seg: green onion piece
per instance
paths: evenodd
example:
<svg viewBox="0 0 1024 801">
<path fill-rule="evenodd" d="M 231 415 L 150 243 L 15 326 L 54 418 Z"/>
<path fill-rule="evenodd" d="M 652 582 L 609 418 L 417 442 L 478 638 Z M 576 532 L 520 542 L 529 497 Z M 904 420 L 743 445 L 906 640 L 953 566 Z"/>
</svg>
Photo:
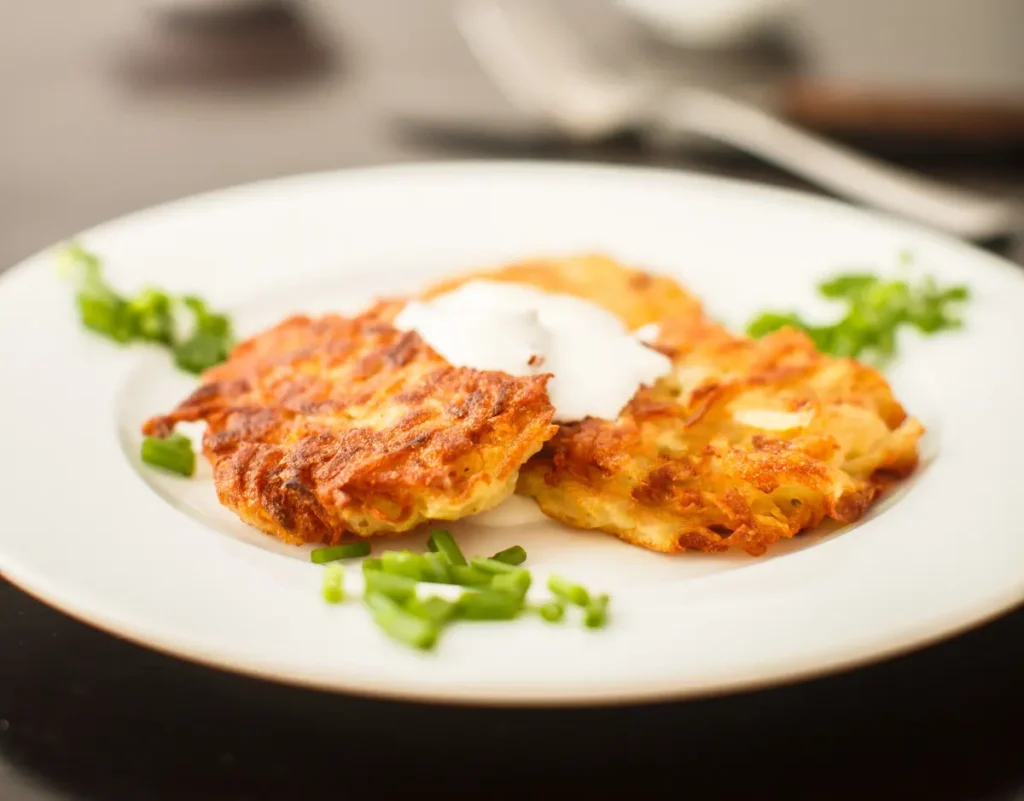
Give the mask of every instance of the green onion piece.
<svg viewBox="0 0 1024 801">
<path fill-rule="evenodd" d="M 434 553 L 438 552 L 438 548 L 434 541 L 433 537 L 429 537 L 426 544 L 428 551 Z"/>
<path fill-rule="evenodd" d="M 231 334 L 231 325 L 227 316 L 211 312 L 205 302 L 196 296 L 187 296 L 182 298 L 182 302 L 193 314 L 197 331 L 201 331 L 222 339 L 229 339 Z"/>
<path fill-rule="evenodd" d="M 548 581 L 548 589 L 558 597 L 576 605 L 586 607 L 590 600 L 588 591 L 583 587 L 558 576 L 552 575 Z"/>
<path fill-rule="evenodd" d="M 86 250 L 79 242 L 71 241 L 57 254 L 58 270 L 61 277 L 68 279 L 76 279 L 80 282 L 98 279 L 101 266 L 99 259 L 96 255 Z"/>
<path fill-rule="evenodd" d="M 545 603 L 537 607 L 537 611 L 544 620 L 554 623 L 562 620 L 565 612 L 565 603 L 560 600 L 556 599 Z"/>
<path fill-rule="evenodd" d="M 428 543 L 430 550 L 443 554 L 449 564 L 463 566 L 467 564 L 465 557 L 450 532 L 445 530 L 436 530 L 431 533 Z"/>
<path fill-rule="evenodd" d="M 311 562 L 321 564 L 344 559 L 349 559 L 367 556 L 371 549 L 370 543 L 364 540 L 359 542 L 340 544 L 340 545 L 315 549 L 310 554 Z"/>
<path fill-rule="evenodd" d="M 503 592 L 508 592 L 522 596 L 526 594 L 530 587 L 532 580 L 530 573 L 525 570 L 519 569 L 514 572 L 498 574 L 494 576 L 490 586 L 492 590 Z"/>
<path fill-rule="evenodd" d="M 189 372 L 197 374 L 213 366 L 222 362 L 229 356 L 230 344 L 224 337 L 200 330 L 195 332 L 186 340 L 174 348 L 174 359 L 178 367 Z"/>
<path fill-rule="evenodd" d="M 470 562 L 471 566 L 480 571 L 494 575 L 513 572 L 521 570 L 520 568 L 492 558 L 473 558 Z"/>
<path fill-rule="evenodd" d="M 364 599 L 376 624 L 392 638 L 407 645 L 424 650 L 432 648 L 436 642 L 439 631 L 437 625 L 404 609 L 390 597 L 378 592 L 370 592 Z M 388 575 L 386 574 L 370 574 L 374 575 Z"/>
<path fill-rule="evenodd" d="M 764 312 L 748 324 L 747 333 L 750 337 L 759 338 L 785 327 L 792 327 L 798 330 L 806 330 L 806 324 L 795 315 L 788 313 Z"/>
<path fill-rule="evenodd" d="M 434 583 L 451 584 L 450 566 L 446 557 L 440 553 L 429 553 L 421 556 L 423 568 L 423 581 Z"/>
<path fill-rule="evenodd" d="M 378 571 L 382 570 L 382 560 L 374 557 L 366 557 L 361 564 L 362 571 L 365 573 L 369 571 Z"/>
<path fill-rule="evenodd" d="M 492 575 L 468 566 L 452 566 L 450 569 L 452 583 L 463 586 L 474 587 L 480 587 L 489 585 L 492 579 Z"/>
<path fill-rule="evenodd" d="M 416 595 L 417 582 L 407 577 L 388 573 L 381 571 L 364 571 L 365 590 L 367 594 L 374 593 L 385 595 L 400 604 L 405 603 Z"/>
<path fill-rule="evenodd" d="M 491 559 L 511 565 L 521 565 L 527 560 L 527 552 L 520 546 L 516 545 L 503 550 L 495 554 Z"/>
<path fill-rule="evenodd" d="M 604 626 L 607 620 L 607 608 L 609 601 L 609 596 L 605 593 L 592 599 L 586 607 L 584 614 L 584 625 L 590 628 L 599 628 Z"/>
<path fill-rule="evenodd" d="M 332 604 L 340 603 L 343 599 L 343 592 L 344 570 L 340 565 L 334 564 L 328 564 L 324 570 L 322 592 L 325 601 Z"/>
<path fill-rule="evenodd" d="M 429 566 L 423 556 L 408 550 L 400 551 L 386 551 L 381 556 L 383 572 L 394 575 L 403 576 L 419 581 L 426 580 L 429 570 Z"/>
<path fill-rule="evenodd" d="M 429 621 L 437 626 L 441 626 L 453 617 L 456 612 L 456 604 L 445 599 L 434 596 L 423 599 L 414 596 L 405 605 L 405 609 L 412 614 Z"/>
<path fill-rule="evenodd" d="M 515 618 L 523 608 L 522 597 L 509 593 L 486 590 L 479 592 L 465 593 L 457 603 L 457 610 L 460 617 L 469 620 L 510 620 Z"/>
<path fill-rule="evenodd" d="M 843 298 L 855 296 L 878 283 L 879 279 L 876 275 L 868 273 L 849 273 L 835 276 L 820 283 L 818 287 L 820 294 L 827 298 Z"/>
<path fill-rule="evenodd" d="M 95 332 L 120 343 L 127 343 L 136 337 L 136 319 L 125 301 L 106 289 L 84 289 L 78 293 L 77 300 L 81 321 L 84 326 Z"/>
<path fill-rule="evenodd" d="M 166 438 L 150 437 L 144 437 L 141 448 L 141 457 L 143 462 L 184 476 L 192 476 L 195 468 L 195 455 L 192 449 L 192 444 L 188 437 L 180 434 L 174 434 Z"/>
<path fill-rule="evenodd" d="M 786 326 L 805 332 L 819 351 L 843 358 L 860 358 L 881 368 L 895 355 L 898 329 L 910 325 L 927 335 L 958 327 L 962 324 L 955 307 L 970 296 L 967 288 L 960 285 L 940 288 L 932 277 L 926 276 L 917 284 L 902 279 L 892 280 L 868 273 L 846 273 L 836 275 L 818 284 L 818 291 L 824 297 L 845 304 L 845 314 L 833 324 L 814 326 L 792 313 L 767 312 L 752 320 L 747 329 L 749 336 L 760 337 Z"/>
<path fill-rule="evenodd" d="M 174 342 L 174 325 L 171 299 L 166 293 L 153 289 L 147 289 L 128 302 L 128 309 L 135 319 L 135 327 L 139 338 L 150 341 L 170 345 Z"/>
</svg>

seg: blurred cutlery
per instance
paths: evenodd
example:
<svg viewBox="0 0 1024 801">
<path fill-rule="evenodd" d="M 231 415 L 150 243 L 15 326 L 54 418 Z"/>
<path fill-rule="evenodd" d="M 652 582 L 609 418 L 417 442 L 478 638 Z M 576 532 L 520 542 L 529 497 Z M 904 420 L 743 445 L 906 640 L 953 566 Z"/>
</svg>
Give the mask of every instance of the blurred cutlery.
<svg viewBox="0 0 1024 801">
<path fill-rule="evenodd" d="M 526 113 L 548 120 L 565 135 L 579 142 L 591 142 L 636 128 L 653 137 L 700 135 L 736 147 L 845 198 L 891 212 L 968 239 L 988 240 L 1016 233 L 1024 219 L 1020 209 L 1010 202 L 950 186 L 871 158 L 786 123 L 754 105 L 702 87 L 670 85 L 636 60 L 617 58 L 614 69 L 600 62 L 549 6 L 520 0 L 508 4 L 495 0 L 458 0 L 455 5 L 456 23 L 475 57 L 509 100 Z"/>
</svg>

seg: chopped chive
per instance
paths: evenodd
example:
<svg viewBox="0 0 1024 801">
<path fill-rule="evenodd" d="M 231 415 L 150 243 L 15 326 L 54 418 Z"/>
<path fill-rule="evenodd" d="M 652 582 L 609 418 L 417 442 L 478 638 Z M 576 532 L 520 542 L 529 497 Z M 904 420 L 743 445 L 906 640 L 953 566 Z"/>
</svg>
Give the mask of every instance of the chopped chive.
<svg viewBox="0 0 1024 801">
<path fill-rule="evenodd" d="M 562 620 L 565 612 L 565 603 L 559 599 L 555 599 L 540 605 L 537 610 L 541 617 L 548 622 L 558 622 Z"/>
<path fill-rule="evenodd" d="M 334 546 L 315 549 L 310 553 L 311 562 L 318 564 L 323 564 L 339 560 L 356 558 L 366 556 L 370 553 L 371 547 L 369 542 L 364 540 L 359 542 L 342 544 Z"/>
<path fill-rule="evenodd" d="M 927 335 L 957 327 L 961 324 L 956 312 L 960 303 L 970 296 L 965 286 L 940 287 L 932 276 L 925 276 L 917 283 L 904 279 L 890 280 L 872 273 L 854 272 L 836 275 L 818 284 L 819 295 L 846 306 L 845 312 L 835 323 L 816 326 L 793 313 L 765 312 L 749 323 L 747 335 L 757 338 L 787 326 L 806 333 L 819 351 L 841 358 L 860 358 L 881 368 L 895 355 L 898 329 L 911 325 Z"/>
<path fill-rule="evenodd" d="M 494 554 L 491 558 L 497 561 L 512 565 L 521 565 L 527 560 L 527 553 L 521 546 L 515 545 Z"/>
<path fill-rule="evenodd" d="M 523 607 L 522 598 L 514 594 L 488 590 L 484 590 L 479 592 L 467 593 L 461 597 L 457 603 L 457 610 L 460 617 L 469 620 L 509 620 L 515 618 Z"/>
<path fill-rule="evenodd" d="M 550 591 L 560 598 L 576 605 L 586 607 L 590 600 L 588 591 L 583 587 L 568 580 L 560 577 L 551 575 L 548 581 L 548 587 Z"/>
<path fill-rule="evenodd" d="M 434 583 L 440 583 L 447 584 L 451 583 L 450 566 L 445 556 L 440 553 L 429 553 L 422 556 L 423 574 L 423 581 Z"/>
<path fill-rule="evenodd" d="M 340 603 L 343 599 L 344 570 L 339 564 L 329 564 L 324 568 L 323 583 L 323 596 L 325 601 L 332 604 Z"/>
<path fill-rule="evenodd" d="M 453 617 L 456 611 L 456 603 L 434 596 L 423 599 L 414 596 L 405 605 L 406 610 L 412 614 L 429 621 L 439 626 L 443 624 Z"/>
<path fill-rule="evenodd" d="M 465 557 L 450 532 L 446 530 L 436 530 L 431 533 L 428 543 L 429 550 L 439 552 L 446 558 L 449 564 L 463 566 L 467 564 Z"/>
<path fill-rule="evenodd" d="M 479 587 L 489 585 L 492 579 L 492 575 L 468 566 L 451 566 L 450 571 L 452 582 L 459 585 L 471 587 Z"/>
<path fill-rule="evenodd" d="M 206 302 L 196 296 L 186 296 L 181 299 L 182 304 L 192 312 L 195 320 L 196 329 L 210 334 L 210 335 L 224 339 L 230 337 L 231 331 L 231 324 L 226 315 L 218 314 L 210 311 Z"/>
<path fill-rule="evenodd" d="M 494 575 L 513 572 L 521 570 L 520 568 L 492 558 L 473 558 L 470 562 L 471 566 L 480 571 Z"/>
<path fill-rule="evenodd" d="M 398 603 L 405 603 L 415 596 L 416 592 L 417 582 L 407 577 L 388 573 L 381 571 L 364 571 L 365 590 L 367 594 L 374 593 L 385 595 Z"/>
<path fill-rule="evenodd" d="M 136 335 L 136 319 L 125 301 L 105 288 L 84 289 L 79 292 L 77 302 L 82 324 L 97 333 L 123 344 L 131 341 Z"/>
<path fill-rule="evenodd" d="M 432 648 L 436 642 L 439 631 L 437 625 L 404 609 L 390 597 L 378 592 L 369 592 L 365 598 L 365 602 L 378 626 L 392 638 L 407 645 L 424 650 Z"/>
<path fill-rule="evenodd" d="M 229 354 L 229 346 L 226 340 L 222 337 L 201 330 L 195 332 L 187 339 L 175 347 L 173 352 L 176 365 L 187 372 L 198 374 L 226 360 Z"/>
<path fill-rule="evenodd" d="M 400 551 L 385 551 L 381 557 L 382 564 L 381 568 L 383 572 L 394 575 L 403 576 L 419 581 L 424 580 L 429 569 L 423 556 L 408 550 Z"/>
<path fill-rule="evenodd" d="M 609 601 L 609 596 L 605 593 L 592 599 L 590 603 L 586 606 L 584 616 L 584 625 L 590 628 L 599 628 L 605 625 L 607 618 L 607 608 Z"/>
<path fill-rule="evenodd" d="M 167 438 L 149 437 L 144 438 L 141 447 L 141 458 L 143 462 L 184 476 L 192 476 L 195 469 L 195 455 L 192 449 L 192 444 L 188 437 L 180 434 L 173 434 Z"/>
<path fill-rule="evenodd" d="M 494 591 L 510 592 L 522 596 L 526 594 L 530 587 L 532 580 L 530 573 L 524 569 L 519 569 L 514 572 L 498 574 L 494 576 L 490 586 Z"/>
<path fill-rule="evenodd" d="M 174 336 L 174 328 L 171 299 L 166 293 L 153 289 L 147 289 L 128 302 L 128 309 L 135 318 L 138 337 L 142 339 L 167 345 L 172 345 Z"/>
</svg>

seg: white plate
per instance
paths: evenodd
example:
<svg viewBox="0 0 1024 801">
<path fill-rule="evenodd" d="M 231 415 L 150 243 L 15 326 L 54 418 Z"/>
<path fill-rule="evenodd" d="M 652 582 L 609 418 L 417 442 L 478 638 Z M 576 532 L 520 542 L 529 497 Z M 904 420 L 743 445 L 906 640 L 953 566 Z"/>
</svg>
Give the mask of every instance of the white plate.
<svg viewBox="0 0 1024 801">
<path fill-rule="evenodd" d="M 319 599 L 320 572 L 303 553 L 248 529 L 217 505 L 209 479 L 181 480 L 147 471 L 137 460 L 140 420 L 175 403 L 191 385 L 159 351 L 120 348 L 83 332 L 76 320 L 69 287 L 57 278 L 49 252 L 31 259 L 0 280 L 0 416 L 3 420 L 1 567 L 8 579 L 62 610 L 116 634 L 200 662 L 296 684 L 402 698 L 492 703 L 585 704 L 686 696 L 791 680 L 904 651 L 989 618 L 1024 599 L 1024 533 L 1020 522 L 1024 394 L 1024 279 L 1009 263 L 926 231 L 804 195 L 667 171 L 531 164 L 465 163 L 384 168 L 298 177 L 197 197 L 134 215 L 87 232 L 82 241 L 107 259 L 110 280 L 127 291 L 151 282 L 177 292 L 194 291 L 235 312 L 244 333 L 295 310 L 355 309 L 377 292 L 408 290 L 443 272 L 537 254 L 600 250 L 635 264 L 676 275 L 706 300 L 711 312 L 737 325 L 762 307 L 811 307 L 815 279 L 841 267 L 893 269 L 899 251 L 911 250 L 921 270 L 974 289 L 965 330 L 927 340 L 907 339 L 891 378 L 902 401 L 930 427 L 924 466 L 904 490 L 851 530 L 802 538 L 768 557 L 652 554 L 601 535 L 570 531 L 551 523 L 499 531 L 458 525 L 466 550 L 481 554 L 517 542 L 527 547 L 536 573 L 560 572 L 613 593 L 613 623 L 601 632 L 525 619 L 512 624 L 461 624 L 449 630 L 433 654 L 414 653 L 380 635 L 358 602 L 330 608 Z"/>
</svg>

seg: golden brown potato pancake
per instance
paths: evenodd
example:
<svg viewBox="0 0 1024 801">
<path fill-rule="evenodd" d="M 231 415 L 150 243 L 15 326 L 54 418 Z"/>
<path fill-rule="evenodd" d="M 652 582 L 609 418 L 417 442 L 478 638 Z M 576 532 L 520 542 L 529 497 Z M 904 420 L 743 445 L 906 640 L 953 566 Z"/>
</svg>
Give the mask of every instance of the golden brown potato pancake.
<svg viewBox="0 0 1024 801">
<path fill-rule="evenodd" d="M 609 532 L 628 542 L 658 551 L 722 551 L 734 546 L 758 556 L 779 539 L 791 537 L 829 517 L 846 523 L 858 519 L 885 486 L 914 469 L 922 425 L 906 415 L 879 373 L 852 360 L 824 357 L 802 333 L 785 329 L 757 341 L 737 336 L 705 318 L 691 315 L 663 321 L 657 347 L 674 359 L 674 374 L 640 390 L 616 421 L 589 419 L 563 426 L 521 472 L 517 491 L 536 499 L 544 513 L 570 526 Z"/>
<path fill-rule="evenodd" d="M 545 389 L 547 376 L 517 378 L 501 373 L 452 367 L 414 334 L 399 331 L 378 316 L 370 314 L 351 319 L 331 315 L 316 319 L 295 316 L 239 345 L 226 362 L 204 373 L 201 386 L 170 413 L 146 422 L 144 433 L 165 436 L 180 421 L 206 421 L 203 452 L 212 465 L 219 500 L 251 525 L 288 542 L 336 543 L 350 534 L 361 537 L 405 531 L 427 520 L 450 520 L 490 509 L 513 492 L 520 467 L 554 433 L 553 410 Z"/>
</svg>

